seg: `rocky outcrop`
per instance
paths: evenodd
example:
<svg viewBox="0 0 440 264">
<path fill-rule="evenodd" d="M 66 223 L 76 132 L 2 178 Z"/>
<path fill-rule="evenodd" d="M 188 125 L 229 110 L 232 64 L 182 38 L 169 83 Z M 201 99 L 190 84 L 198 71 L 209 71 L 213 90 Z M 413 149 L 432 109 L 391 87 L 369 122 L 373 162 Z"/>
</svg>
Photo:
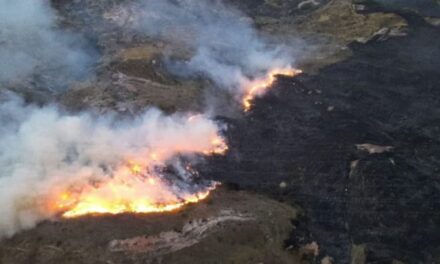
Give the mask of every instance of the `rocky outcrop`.
<svg viewBox="0 0 440 264">
<path fill-rule="evenodd" d="M 219 214 L 203 219 L 194 219 L 184 224 L 181 231 L 166 231 L 154 236 L 141 236 L 119 240 L 112 240 L 109 244 L 109 250 L 116 252 L 125 252 L 148 253 L 158 256 L 170 254 L 192 246 L 199 243 L 212 233 L 218 232 L 219 226 L 226 225 L 230 222 L 244 222 L 255 221 L 256 219 L 250 215 L 246 215 L 238 212 L 223 210 Z"/>
</svg>

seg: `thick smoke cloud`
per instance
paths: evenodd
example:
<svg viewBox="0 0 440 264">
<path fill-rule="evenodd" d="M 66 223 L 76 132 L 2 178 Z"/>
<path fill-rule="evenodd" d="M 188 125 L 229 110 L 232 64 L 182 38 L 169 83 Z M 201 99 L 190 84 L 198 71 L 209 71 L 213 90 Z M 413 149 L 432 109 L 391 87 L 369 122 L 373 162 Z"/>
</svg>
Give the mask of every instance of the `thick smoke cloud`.
<svg viewBox="0 0 440 264">
<path fill-rule="evenodd" d="M 3 83 L 12 82 L 37 75 L 41 79 L 48 78 L 43 83 L 49 89 L 56 89 L 65 88 L 67 84 L 66 81 L 84 77 L 88 70 L 93 60 L 93 54 L 92 49 L 87 48 L 83 39 L 73 34 L 60 31 L 56 26 L 56 15 L 49 5 L 49 1 L 19 0 L 0 0 L 0 85 Z"/>
<path fill-rule="evenodd" d="M 253 27 L 250 20 L 236 9 L 226 6 L 220 1 L 208 1 L 186 0 L 177 1 L 165 0 L 141 0 L 138 5 L 124 8 L 133 10 L 130 12 L 116 12 L 120 14 L 133 14 L 133 27 L 140 32 L 154 38 L 160 38 L 180 44 L 184 44 L 194 51 L 194 56 L 188 61 L 177 63 L 171 63 L 170 69 L 175 73 L 186 76 L 201 75 L 210 79 L 219 86 L 240 95 L 241 90 L 250 79 L 266 72 L 270 69 L 290 66 L 293 62 L 291 54 L 285 46 L 271 44 L 263 39 Z M 119 19 L 127 21 L 127 17 L 119 17 Z"/>
<path fill-rule="evenodd" d="M 152 170 L 157 166 L 165 166 L 165 162 L 171 162 L 171 158 L 178 153 L 199 153 L 212 148 L 212 139 L 217 136 L 218 128 L 214 122 L 202 116 L 189 119 L 187 115 L 179 114 L 164 116 L 159 110 L 151 109 L 134 120 L 116 122 L 111 116 L 95 118 L 88 114 L 74 115 L 60 114 L 55 106 L 39 108 L 34 106 L 26 106 L 16 98 L 0 105 L 0 165 L 0 199 L 2 203 L 0 210 L 0 237 L 9 236 L 22 229 L 32 227 L 40 220 L 49 218 L 59 212 L 48 203 L 51 199 L 51 195 L 57 194 L 57 190 L 62 191 L 73 187 L 81 189 L 81 185 L 88 185 L 92 182 L 115 180 L 123 173 L 119 170 L 129 159 L 138 160 L 142 166 Z M 153 188 L 137 178 L 123 178 L 137 184 L 136 188 L 130 188 L 128 193 L 116 193 L 109 189 L 103 188 L 98 192 L 106 198 L 112 199 L 129 199 L 137 197 L 146 197 L 154 201 L 164 201 L 191 194 L 190 181 L 182 175 L 181 181 L 176 180 L 171 184 L 158 182 Z M 145 161 L 152 153 L 156 153 L 156 159 Z M 177 171 L 180 163 L 175 163 Z"/>
</svg>

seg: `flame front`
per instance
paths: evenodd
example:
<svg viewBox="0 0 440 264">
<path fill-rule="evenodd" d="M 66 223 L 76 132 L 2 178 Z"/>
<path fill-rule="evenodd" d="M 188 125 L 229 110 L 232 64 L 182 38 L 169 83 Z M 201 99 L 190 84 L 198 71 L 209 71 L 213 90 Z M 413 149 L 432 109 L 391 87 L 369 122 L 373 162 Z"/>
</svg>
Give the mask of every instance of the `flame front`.
<svg viewBox="0 0 440 264">
<path fill-rule="evenodd" d="M 68 218 L 91 214 L 109 214 L 132 213 L 147 213 L 172 211 L 191 203 L 196 203 L 208 197 L 211 191 L 217 187 L 219 183 L 213 182 L 206 186 L 201 187 L 196 193 L 179 190 L 174 190 L 170 187 L 170 183 L 161 178 L 161 174 L 149 172 L 152 168 L 152 164 L 141 164 L 140 162 L 128 161 L 125 165 L 118 169 L 115 176 L 101 182 L 90 183 L 80 188 L 62 192 L 53 199 L 50 206 L 54 209 L 63 212 L 62 216 Z M 212 150 L 202 151 L 207 154 L 223 154 L 227 148 L 225 143 L 216 138 L 212 141 L 213 145 Z M 150 162 L 158 163 L 154 160 L 157 155 L 152 155 Z M 190 165 L 186 168 L 186 171 L 191 171 Z"/>
<path fill-rule="evenodd" d="M 185 205 L 198 202 L 208 197 L 210 193 L 218 186 L 218 182 L 204 182 L 198 185 L 190 181 L 197 173 L 191 166 L 188 161 L 183 161 L 178 158 L 196 154 L 200 155 L 222 155 L 229 149 L 223 138 L 218 134 L 217 125 L 202 116 L 193 116 L 182 121 L 186 135 L 179 134 L 177 140 L 175 135 L 168 137 L 172 139 L 163 140 L 160 144 L 155 139 L 157 149 L 142 153 L 122 161 L 106 175 L 72 183 L 51 193 L 47 201 L 46 209 L 52 212 L 59 213 L 65 218 L 69 218 L 92 214 L 148 213 L 173 211 Z M 170 172 L 172 179 L 166 177 L 168 167 L 175 168 L 175 171 Z M 167 133 L 163 132 L 159 138 L 168 138 Z"/>
<path fill-rule="evenodd" d="M 208 197 L 211 191 L 215 189 L 218 183 L 203 184 L 184 188 L 179 184 L 175 184 L 164 176 L 167 166 L 176 157 L 195 154 L 210 155 L 224 155 L 228 149 L 223 137 L 219 135 L 218 126 L 212 121 L 201 115 L 194 115 L 180 120 L 171 119 L 153 130 L 149 131 L 149 126 L 145 126 L 147 130 L 152 136 L 148 138 L 146 147 L 141 146 L 134 149 L 134 153 L 122 153 L 119 161 L 112 161 L 101 171 L 103 175 L 86 177 L 85 181 L 81 176 L 79 181 L 66 184 L 49 195 L 47 210 L 56 213 L 60 213 L 64 218 L 69 218 L 92 214 L 148 213 L 173 211 L 185 205 L 198 202 Z M 294 76 L 302 72 L 299 70 L 287 67 L 270 70 L 265 77 L 252 80 L 243 86 L 244 91 L 242 99 L 244 110 L 248 111 L 252 106 L 252 101 L 258 96 L 262 96 L 274 83 L 278 75 Z M 188 165 L 181 164 L 176 170 L 175 174 L 181 174 L 184 184 L 192 184 L 185 181 L 198 173 Z M 136 146 L 137 140 L 129 143 Z M 157 129 L 164 130 L 157 133 Z M 100 162 L 96 167 L 101 167 Z"/>
<path fill-rule="evenodd" d="M 69 218 L 92 214 L 109 214 L 132 213 L 143 213 L 166 212 L 175 210 L 185 205 L 192 203 L 196 203 L 208 197 L 211 191 L 215 189 L 218 184 L 213 184 L 204 190 L 194 194 L 189 194 L 183 197 L 179 197 L 169 191 L 168 187 L 159 182 L 155 179 L 150 178 L 147 181 L 133 185 L 132 179 L 125 179 L 129 182 L 111 181 L 97 188 L 88 190 L 76 196 L 74 193 L 62 193 L 57 205 L 63 212 L 62 217 Z M 161 192 L 162 199 L 157 200 L 155 196 L 148 195 L 148 189 L 156 188 L 155 192 Z M 138 193 L 142 190 L 142 193 Z"/>
<path fill-rule="evenodd" d="M 244 95 L 242 100 L 242 104 L 245 111 L 249 111 L 252 106 L 252 101 L 258 96 L 262 96 L 267 90 L 271 88 L 276 80 L 276 76 L 283 75 L 293 77 L 303 72 L 299 69 L 295 69 L 290 67 L 285 68 L 276 68 L 271 70 L 267 73 L 265 77 L 260 78 L 256 79 L 245 85 L 245 90 Z"/>
</svg>

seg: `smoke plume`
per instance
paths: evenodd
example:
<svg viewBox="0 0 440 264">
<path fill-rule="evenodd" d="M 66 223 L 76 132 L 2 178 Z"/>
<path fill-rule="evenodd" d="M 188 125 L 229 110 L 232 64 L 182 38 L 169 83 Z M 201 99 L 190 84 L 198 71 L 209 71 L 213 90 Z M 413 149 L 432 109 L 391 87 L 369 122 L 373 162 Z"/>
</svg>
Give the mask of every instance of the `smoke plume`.
<svg viewBox="0 0 440 264">
<path fill-rule="evenodd" d="M 49 1 L 15 0 L 0 0 L 0 85 L 11 82 L 38 75 L 40 79 L 48 79 L 42 82 L 46 89 L 54 89 L 58 90 L 66 87 L 66 81 L 84 77 L 93 61 L 93 53 L 82 38 L 72 33 L 63 32 L 56 27 L 56 15 L 49 5 Z"/>
<path fill-rule="evenodd" d="M 213 146 L 213 139 L 218 138 L 218 127 L 214 122 L 202 116 L 189 117 L 183 113 L 165 117 L 159 110 L 152 109 L 131 121 L 116 121 L 111 116 L 96 118 L 86 113 L 79 115 L 61 114 L 55 106 L 42 107 L 26 106 L 17 99 L 0 105 L 0 120 L 2 124 L 0 136 L 0 197 L 2 204 L 0 211 L 2 217 L 0 223 L 0 236 L 10 235 L 23 228 L 31 227 L 40 220 L 48 218 L 59 212 L 51 203 L 51 196 L 69 188 L 78 188 L 83 185 L 89 185 L 91 181 L 104 183 L 130 179 L 141 183 L 135 188 L 127 188 L 127 192 L 115 192 L 106 187 L 95 189 L 109 199 L 130 199 L 136 196 L 164 202 L 191 194 L 190 183 L 184 174 L 181 181 L 175 181 L 171 184 L 162 179 L 153 171 L 157 168 L 163 168 L 175 154 L 190 154 L 216 150 L 220 145 Z M 129 161 L 140 165 L 144 171 L 141 177 L 153 177 L 157 185 L 153 188 L 140 179 L 132 178 L 125 178 L 122 170 Z M 177 170 L 180 164 L 176 163 Z"/>
<path fill-rule="evenodd" d="M 289 67 L 293 64 L 291 53 L 287 47 L 283 45 L 271 43 L 267 40 L 263 39 L 253 27 L 252 21 L 239 11 L 225 5 L 220 1 L 208 1 L 186 0 L 177 1 L 165 0 L 142 0 L 131 6 L 119 6 L 112 11 L 117 15 L 110 16 L 117 20 L 132 21 L 132 28 L 153 38 L 158 38 L 183 45 L 193 50 L 194 54 L 188 61 L 169 62 L 170 70 L 175 73 L 182 76 L 200 76 L 208 78 L 218 86 L 227 90 L 236 95 L 242 95 L 244 87 L 254 78 L 264 75 L 271 69 Z"/>
</svg>

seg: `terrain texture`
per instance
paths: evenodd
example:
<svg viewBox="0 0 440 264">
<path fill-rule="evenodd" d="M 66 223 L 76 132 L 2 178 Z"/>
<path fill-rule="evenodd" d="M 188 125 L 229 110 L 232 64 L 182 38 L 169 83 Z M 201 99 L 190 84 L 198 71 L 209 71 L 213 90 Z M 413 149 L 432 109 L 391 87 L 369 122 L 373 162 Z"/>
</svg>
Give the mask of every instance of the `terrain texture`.
<svg viewBox="0 0 440 264">
<path fill-rule="evenodd" d="M 255 101 L 255 107 L 249 112 L 234 111 L 236 106 L 227 104 L 218 114 L 218 120 L 228 125 L 226 136 L 231 149 L 225 157 L 215 157 L 200 165 L 201 175 L 222 182 L 223 186 L 206 201 L 169 214 L 105 216 L 43 222 L 37 227 L 0 242 L 0 263 L 334 263 L 440 263 L 440 39 L 440 9 L 438 1 L 348 0 L 226 0 L 228 4 L 236 6 L 248 16 L 263 35 L 267 34 L 294 48 L 298 65 L 305 73 L 295 78 L 280 77 L 268 95 Z M 65 27 L 82 33 L 95 43 L 99 56 L 96 76 L 86 81 L 73 83 L 66 91 L 53 91 L 33 80 L 21 80 L 1 88 L 23 94 L 27 101 L 42 104 L 50 102 L 54 98 L 69 111 L 117 112 L 122 115 L 131 115 L 154 105 L 168 112 L 203 109 L 209 83 L 205 80 L 183 80 L 169 74 L 161 61 L 164 55 L 185 58 L 191 53 L 175 44 L 141 38 L 133 32 L 122 30 L 124 21 L 115 21 L 114 7 L 121 1 L 101 0 L 53 0 L 52 5 L 58 10 L 60 23 Z M 216 94 L 224 100 L 229 100 L 226 95 Z"/>
</svg>

